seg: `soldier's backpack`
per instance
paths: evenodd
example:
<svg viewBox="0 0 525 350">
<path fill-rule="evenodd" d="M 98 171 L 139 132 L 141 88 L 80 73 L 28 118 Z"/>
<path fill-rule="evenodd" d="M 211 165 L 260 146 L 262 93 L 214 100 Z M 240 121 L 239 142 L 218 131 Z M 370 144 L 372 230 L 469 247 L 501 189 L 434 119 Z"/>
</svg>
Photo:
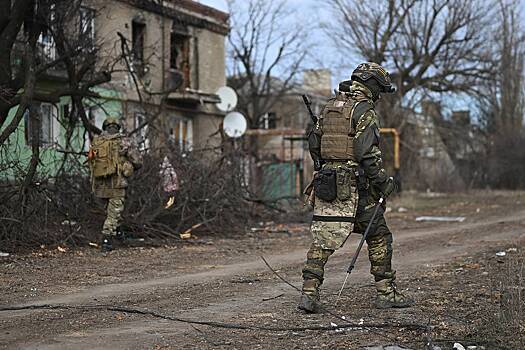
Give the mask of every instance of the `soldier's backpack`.
<svg viewBox="0 0 525 350">
<path fill-rule="evenodd" d="M 88 156 L 92 177 L 97 178 L 108 177 L 117 174 L 119 171 L 119 165 L 120 157 L 119 152 L 121 139 L 119 135 L 108 137 L 106 136 L 96 137 L 91 144 Z"/>
</svg>

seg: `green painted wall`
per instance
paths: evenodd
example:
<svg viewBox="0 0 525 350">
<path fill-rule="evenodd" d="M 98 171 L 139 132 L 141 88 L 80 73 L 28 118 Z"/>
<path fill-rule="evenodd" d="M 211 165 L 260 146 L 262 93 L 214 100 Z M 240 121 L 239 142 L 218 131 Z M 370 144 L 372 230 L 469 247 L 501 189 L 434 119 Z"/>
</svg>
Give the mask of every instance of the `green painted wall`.
<svg viewBox="0 0 525 350">
<path fill-rule="evenodd" d="M 57 117 L 53 122 L 53 140 L 56 145 L 45 145 L 40 147 L 40 163 L 38 169 L 38 178 L 44 178 L 55 175 L 62 163 L 64 154 L 56 150 L 58 149 L 65 150 L 66 144 L 65 114 L 70 105 L 71 99 L 68 97 L 62 97 L 59 102 L 55 104 L 55 110 Z M 4 146 L 0 148 L 0 155 L 2 168 L 0 168 L 0 178 L 16 179 L 25 174 L 28 165 L 31 158 L 31 148 L 26 139 L 26 122 L 22 119 L 17 129 L 9 138 Z M 93 90 L 98 93 L 104 98 L 86 100 L 86 105 L 91 107 L 96 120 L 96 125 L 100 127 L 107 114 L 122 116 L 122 103 L 118 92 L 111 90 L 98 88 Z M 80 152 L 86 150 L 85 141 L 86 136 L 85 131 L 80 120 L 79 120 L 71 138 L 69 151 Z M 46 92 L 52 91 L 53 84 L 40 83 L 38 87 L 39 92 Z M 9 124 L 19 108 L 16 107 L 10 110 L 7 121 L 4 126 Z"/>
</svg>

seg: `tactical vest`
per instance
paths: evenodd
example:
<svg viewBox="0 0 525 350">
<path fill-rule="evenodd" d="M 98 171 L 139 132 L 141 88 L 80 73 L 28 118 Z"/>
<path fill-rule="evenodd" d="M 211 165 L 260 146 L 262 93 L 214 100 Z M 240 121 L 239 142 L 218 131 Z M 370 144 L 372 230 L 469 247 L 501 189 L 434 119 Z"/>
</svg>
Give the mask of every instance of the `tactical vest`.
<svg viewBox="0 0 525 350">
<path fill-rule="evenodd" d="M 120 170 L 120 152 L 121 137 L 119 134 L 114 136 L 104 136 L 96 137 L 91 144 L 88 156 L 91 172 L 93 178 L 102 178 L 112 176 L 118 174 Z"/>
<path fill-rule="evenodd" d="M 366 101 L 357 101 L 350 99 L 343 101 L 336 99 L 324 107 L 321 115 L 320 126 L 322 130 L 321 145 L 321 158 L 326 161 L 346 161 L 355 160 L 354 153 L 354 143 L 355 129 L 351 119 L 355 112 L 361 115 L 373 107 Z"/>
</svg>

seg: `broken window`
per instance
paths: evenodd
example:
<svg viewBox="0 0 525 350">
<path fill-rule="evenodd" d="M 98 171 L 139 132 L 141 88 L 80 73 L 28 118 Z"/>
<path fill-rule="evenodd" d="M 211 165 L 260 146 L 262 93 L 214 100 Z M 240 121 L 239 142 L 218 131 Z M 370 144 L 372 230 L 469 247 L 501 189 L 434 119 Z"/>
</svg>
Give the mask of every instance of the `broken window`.
<svg viewBox="0 0 525 350">
<path fill-rule="evenodd" d="M 275 112 L 267 112 L 262 118 L 260 124 L 261 124 L 261 128 L 266 129 L 273 129 L 277 128 L 277 117 Z"/>
<path fill-rule="evenodd" d="M 144 23 L 133 20 L 132 23 L 132 48 L 133 60 L 140 63 L 144 62 L 144 42 L 145 30 L 146 26 Z"/>
<path fill-rule="evenodd" d="M 192 120 L 188 119 L 179 119 L 174 121 L 173 128 L 170 129 L 170 137 L 173 143 L 178 146 L 181 151 L 191 151 L 193 144 L 193 129 Z"/>
<path fill-rule="evenodd" d="M 42 29 L 38 38 L 36 47 L 37 51 L 37 63 L 48 63 L 53 61 L 57 59 L 57 52 L 51 28 L 56 25 L 56 15 L 55 4 L 50 4 L 45 11 L 45 19 L 41 23 L 41 19 L 31 24 L 34 25 L 36 24 L 42 27 Z M 24 30 L 26 31 L 30 30 L 30 28 L 24 25 Z"/>
<path fill-rule="evenodd" d="M 95 42 L 95 22 L 94 24 L 95 16 L 95 10 L 81 6 L 80 9 L 80 19 L 79 23 L 80 29 L 79 27 L 80 38 L 81 42 L 86 44 L 86 47 L 93 49 Z"/>
<path fill-rule="evenodd" d="M 136 129 L 140 127 L 142 127 L 136 132 L 137 137 L 137 141 L 138 147 L 140 151 L 145 151 L 149 148 L 148 129 L 148 125 L 143 125 L 145 124 L 147 120 L 145 115 L 141 113 L 135 113 L 134 128 Z"/>
<path fill-rule="evenodd" d="M 58 112 L 55 105 L 48 103 L 34 103 L 24 114 L 25 137 L 27 146 L 32 146 L 35 139 L 38 140 L 38 146 L 53 146 L 58 135 L 56 130 L 58 126 L 58 121 L 57 116 Z"/>
<path fill-rule="evenodd" d="M 55 43 L 50 30 L 48 28 L 44 28 L 39 36 L 37 43 L 38 53 L 38 57 L 44 61 L 42 62 L 48 63 L 53 61 L 57 59 L 56 48 Z"/>
<path fill-rule="evenodd" d="M 190 87 L 190 59 L 189 55 L 190 39 L 187 28 L 174 22 L 170 36 L 170 70 L 179 72 L 182 76 L 184 81 L 182 86 L 183 88 Z"/>
</svg>

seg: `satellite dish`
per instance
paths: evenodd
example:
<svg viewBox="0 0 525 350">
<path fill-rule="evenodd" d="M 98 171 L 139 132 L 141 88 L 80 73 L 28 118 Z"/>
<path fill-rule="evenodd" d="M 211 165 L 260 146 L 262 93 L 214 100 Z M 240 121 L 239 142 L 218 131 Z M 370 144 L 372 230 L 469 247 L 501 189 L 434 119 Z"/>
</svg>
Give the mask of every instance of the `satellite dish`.
<svg viewBox="0 0 525 350">
<path fill-rule="evenodd" d="M 241 113 L 237 112 L 229 112 L 226 116 L 223 122 L 223 129 L 227 136 L 233 138 L 237 138 L 242 136 L 246 132 L 247 126 L 247 122 L 245 117 Z"/>
<path fill-rule="evenodd" d="M 216 93 L 219 97 L 221 101 L 215 105 L 219 108 L 218 109 L 224 112 L 229 112 L 233 110 L 236 106 L 238 100 L 236 92 L 231 88 L 227 86 L 222 86 L 224 87 L 219 88 Z"/>
</svg>

